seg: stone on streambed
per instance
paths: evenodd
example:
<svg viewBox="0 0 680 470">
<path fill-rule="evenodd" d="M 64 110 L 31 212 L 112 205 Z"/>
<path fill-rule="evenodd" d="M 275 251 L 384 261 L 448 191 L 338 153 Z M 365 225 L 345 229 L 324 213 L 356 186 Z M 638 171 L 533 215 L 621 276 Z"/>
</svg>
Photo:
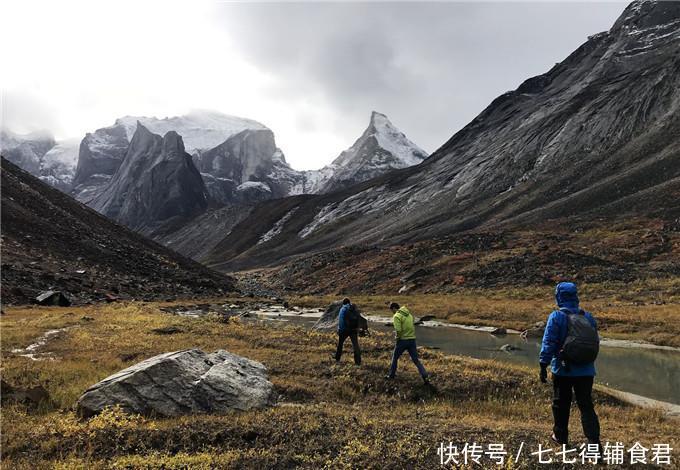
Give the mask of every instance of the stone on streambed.
<svg viewBox="0 0 680 470">
<path fill-rule="evenodd" d="M 127 412 L 166 417 L 200 413 L 222 413 L 231 410 L 245 410 L 270 406 L 275 402 L 273 385 L 268 379 L 265 366 L 258 362 L 221 350 L 211 353 L 206 353 L 198 349 L 191 349 L 162 354 L 148 359 L 114 374 L 89 388 L 77 402 L 78 413 L 85 418 L 98 414 L 106 407 L 118 405 Z"/>
<path fill-rule="evenodd" d="M 342 306 L 342 301 L 337 301 L 330 304 L 326 309 L 324 313 L 317 321 L 312 328 L 317 329 L 328 329 L 337 328 L 337 326 L 339 311 Z"/>
<path fill-rule="evenodd" d="M 313 329 L 324 330 L 337 329 L 338 325 L 338 318 L 339 312 L 342 306 L 342 301 L 337 301 L 330 304 L 322 315 L 313 326 Z M 359 324 L 359 330 L 368 331 L 368 324 L 366 319 L 361 314 L 361 310 L 355 303 L 355 306 L 360 315 Z"/>
<path fill-rule="evenodd" d="M 417 320 L 414 324 L 415 325 L 423 325 L 425 321 L 426 322 L 432 321 L 436 320 L 436 317 L 433 315 L 425 315 Z"/>
<path fill-rule="evenodd" d="M 537 322 L 531 327 L 521 333 L 521 337 L 525 339 L 530 338 L 542 338 L 544 333 L 545 327 L 546 326 L 544 322 Z"/>
</svg>

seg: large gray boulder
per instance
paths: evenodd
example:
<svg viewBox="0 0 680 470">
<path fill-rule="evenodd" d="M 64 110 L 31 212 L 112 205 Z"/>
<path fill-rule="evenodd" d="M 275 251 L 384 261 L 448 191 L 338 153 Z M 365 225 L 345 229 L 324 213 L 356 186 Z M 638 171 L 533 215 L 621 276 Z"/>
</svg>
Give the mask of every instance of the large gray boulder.
<svg viewBox="0 0 680 470">
<path fill-rule="evenodd" d="M 336 301 L 329 305 L 324 313 L 313 326 L 313 329 L 322 330 L 326 330 L 337 329 L 338 323 L 338 317 L 340 309 L 342 306 L 342 301 Z M 355 306 L 360 315 L 359 326 L 359 330 L 367 331 L 368 327 L 367 320 L 361 315 L 361 311 L 358 306 Z"/>
<path fill-rule="evenodd" d="M 97 414 L 108 406 L 120 405 L 127 412 L 167 417 L 198 413 L 221 413 L 231 410 L 245 410 L 273 405 L 275 400 L 273 384 L 268 380 L 265 366 L 258 362 L 221 350 L 211 353 L 206 353 L 198 349 L 192 349 L 161 354 L 143 361 L 119 372 L 90 387 L 77 402 L 78 413 L 86 418 Z"/>
</svg>

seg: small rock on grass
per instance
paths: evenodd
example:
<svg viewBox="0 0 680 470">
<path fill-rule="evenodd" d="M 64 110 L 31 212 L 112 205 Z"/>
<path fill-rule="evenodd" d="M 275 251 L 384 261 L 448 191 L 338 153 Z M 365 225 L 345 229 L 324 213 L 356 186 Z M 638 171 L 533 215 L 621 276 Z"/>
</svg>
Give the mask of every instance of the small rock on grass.
<svg viewBox="0 0 680 470">
<path fill-rule="evenodd" d="M 164 327 L 161 327 L 150 330 L 154 333 L 164 335 L 169 335 L 183 332 L 184 330 L 178 327 L 174 326 L 168 326 Z"/>
<path fill-rule="evenodd" d="M 31 387 L 25 389 L 17 388 L 2 380 L 0 383 L 0 393 L 2 404 L 11 402 L 18 403 L 23 403 L 31 408 L 35 408 L 44 402 L 48 402 L 50 398 L 48 391 L 43 386 Z"/>
</svg>

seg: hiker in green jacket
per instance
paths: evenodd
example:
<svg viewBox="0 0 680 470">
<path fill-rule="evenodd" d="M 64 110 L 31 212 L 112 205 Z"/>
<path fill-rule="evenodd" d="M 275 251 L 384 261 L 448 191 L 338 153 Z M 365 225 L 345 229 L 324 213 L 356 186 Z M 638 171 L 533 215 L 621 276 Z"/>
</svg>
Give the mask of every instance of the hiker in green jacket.
<svg viewBox="0 0 680 470">
<path fill-rule="evenodd" d="M 406 307 L 401 307 L 398 303 L 394 302 L 390 304 L 390 310 L 394 313 L 393 321 L 396 337 L 396 343 L 392 358 L 391 365 L 387 379 L 394 379 L 399 358 L 404 351 L 408 351 L 409 355 L 416 366 L 424 382 L 429 385 L 428 374 L 424 367 L 419 360 L 417 351 L 415 329 L 413 316 Z"/>
</svg>

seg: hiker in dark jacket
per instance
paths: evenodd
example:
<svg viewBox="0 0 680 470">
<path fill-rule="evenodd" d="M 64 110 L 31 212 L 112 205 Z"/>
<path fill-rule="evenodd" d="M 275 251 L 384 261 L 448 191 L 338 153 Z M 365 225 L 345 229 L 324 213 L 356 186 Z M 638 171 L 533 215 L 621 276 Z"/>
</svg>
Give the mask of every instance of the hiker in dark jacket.
<svg viewBox="0 0 680 470">
<path fill-rule="evenodd" d="M 573 390 L 581 415 L 581 422 L 585 436 L 591 444 L 600 444 L 600 424 L 592 400 L 592 390 L 595 373 L 594 361 L 576 362 L 566 360 L 567 352 L 572 355 L 571 351 L 566 351 L 565 342 L 569 336 L 570 347 L 577 344 L 586 344 L 586 346 L 576 346 L 587 355 L 596 355 L 599 344 L 596 321 L 591 314 L 580 309 L 576 284 L 569 282 L 562 282 L 557 285 L 555 295 L 558 308 L 550 314 L 544 333 L 539 359 L 540 363 L 540 381 L 547 383 L 547 367 L 551 366 L 553 378 L 553 401 L 552 408 L 554 420 L 552 439 L 559 444 L 568 444 L 568 426 Z M 580 327 L 586 333 L 576 333 Z M 570 343 L 576 335 L 578 341 Z"/>
<path fill-rule="evenodd" d="M 395 331 L 396 341 L 395 347 L 389 372 L 386 378 L 393 379 L 396 373 L 398 361 L 403 352 L 408 351 L 409 355 L 416 366 L 425 384 L 429 384 L 428 374 L 418 357 L 415 332 L 414 319 L 408 308 L 404 306 L 402 308 L 398 303 L 394 302 L 390 304 L 390 309 L 393 313 L 393 323 Z"/>
<path fill-rule="evenodd" d="M 344 298 L 338 316 L 338 343 L 335 358 L 336 362 L 340 361 L 342 355 L 344 342 L 348 337 L 351 339 L 354 356 L 354 362 L 358 367 L 361 363 L 361 352 L 358 341 L 358 333 L 359 325 L 358 320 L 359 314 L 354 305 L 352 305 L 349 298 Z"/>
</svg>

